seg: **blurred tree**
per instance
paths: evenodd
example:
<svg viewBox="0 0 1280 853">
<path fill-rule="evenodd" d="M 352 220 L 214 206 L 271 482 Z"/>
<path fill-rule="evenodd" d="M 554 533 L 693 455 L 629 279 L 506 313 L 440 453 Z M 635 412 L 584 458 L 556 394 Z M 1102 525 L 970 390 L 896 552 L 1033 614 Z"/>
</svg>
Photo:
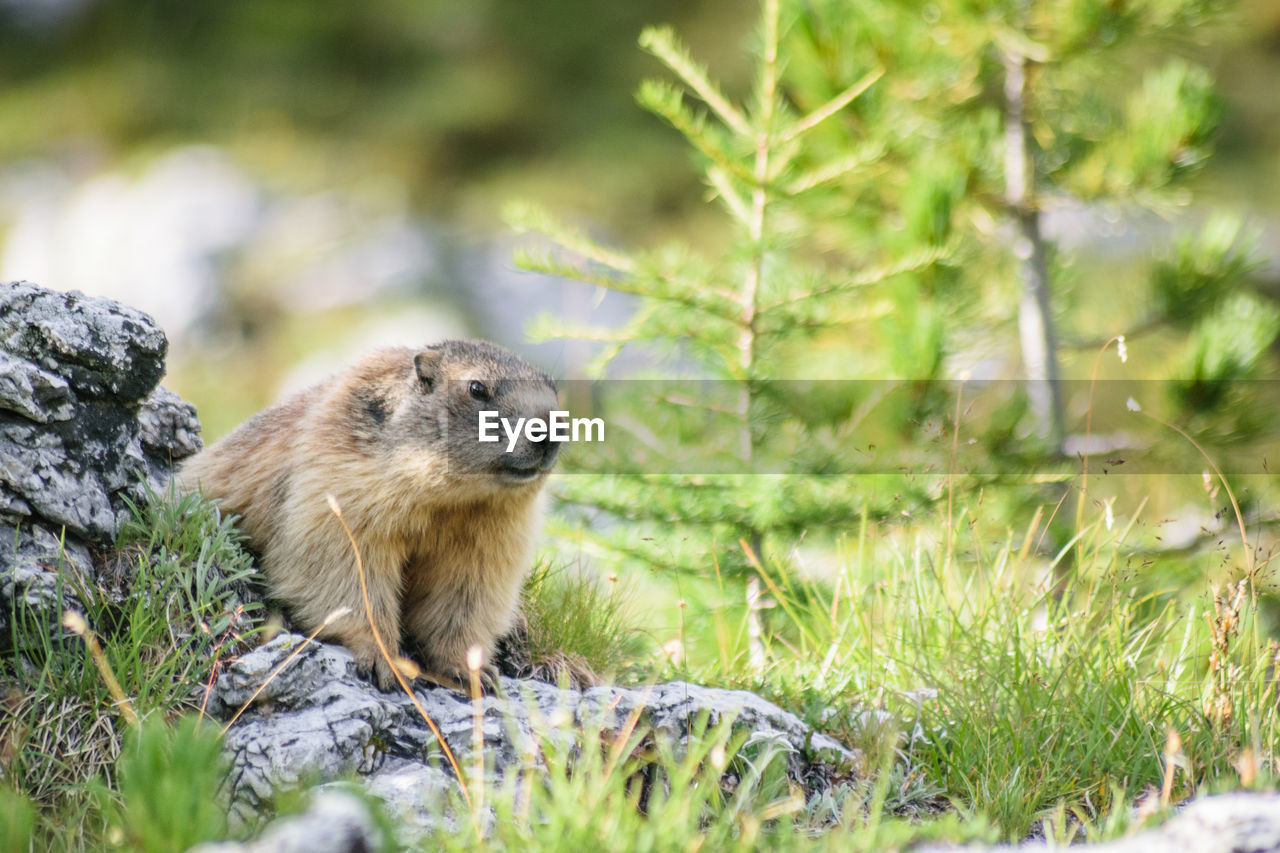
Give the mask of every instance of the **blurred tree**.
<svg viewBox="0 0 1280 853">
<path fill-rule="evenodd" d="M 766 0 L 759 37 L 757 79 L 748 106 L 735 105 L 667 29 L 645 30 L 640 44 L 674 72 L 680 85 L 648 80 L 637 94 L 641 104 L 679 130 L 696 151 L 707 187 L 730 224 L 728 242 L 711 255 L 679 246 L 628 255 L 610 250 L 529 205 L 513 207 L 510 218 L 517 227 L 542 233 L 568 253 L 526 252 L 519 261 L 524 268 L 642 296 L 640 308 L 620 330 L 579 329 L 551 319 L 534 330 L 535 336 L 583 336 L 606 344 L 593 369 L 599 377 L 627 344 L 644 344 L 671 357 L 655 382 L 638 395 L 629 387 L 608 418 L 612 428 L 664 437 L 641 448 L 634 442 L 580 465 L 608 475 L 602 478 L 566 478 L 561 496 L 643 524 L 640 528 L 600 529 L 584 535 L 657 565 L 705 571 L 744 568 L 764 554 L 767 536 L 842 523 L 862 512 L 882 514 L 920 489 L 896 477 L 886 496 L 853 490 L 846 475 L 859 466 L 849 435 L 851 402 L 836 401 L 836 418 L 819 417 L 820 403 L 830 407 L 832 386 L 791 381 L 825 375 L 808 365 L 793 371 L 787 363 L 821 332 L 834 329 L 844 334 L 882 318 L 889 307 L 873 294 L 906 273 L 931 267 L 946 254 L 942 245 L 901 245 L 871 263 L 865 256 L 826 258 L 808 234 L 807 194 L 875 163 L 883 144 L 876 141 L 833 152 L 810 148 L 811 134 L 877 85 L 884 71 L 873 62 L 826 101 L 799 113 L 785 91 L 778 1 Z M 652 524 L 689 530 L 689 537 L 647 537 Z M 713 541 L 724 546 L 713 557 Z"/>
<path fill-rule="evenodd" d="M 1060 276 L 1063 260 L 1045 229 L 1045 211 L 1083 203 L 1153 208 L 1164 214 L 1188 202 L 1176 192 L 1206 159 L 1220 110 L 1208 72 L 1182 58 L 1159 56 L 1161 50 L 1187 45 L 1231 3 L 1218 0 L 1167 0 L 1133 3 L 1087 0 L 1057 3 L 1010 0 L 994 3 L 947 0 L 918 4 L 881 0 L 851 6 L 836 0 L 808 0 L 797 5 L 797 22 L 785 46 L 803 103 L 819 101 L 846 81 L 851 67 L 873 59 L 894 70 L 886 97 L 858 105 L 863 111 L 823 129 L 836 145 L 852 146 L 875 124 L 894 124 L 889 160 L 896 179 L 880 192 L 900 192 L 905 219 L 898 227 L 931 240 L 958 232 L 968 239 L 967 275 L 948 283 L 982 293 L 969 296 L 987 307 L 986 324 L 1002 324 L 1015 304 L 1023 369 L 1038 430 L 1051 451 L 1060 452 L 1066 432 L 1060 383 L 1058 326 L 1068 305 Z M 1143 328 L 1190 321 L 1216 309 L 1222 293 L 1246 285 L 1243 245 L 1224 238 L 1228 225 L 1194 263 L 1159 264 L 1156 271 L 1156 316 L 1142 316 L 1132 322 Z M 952 337 L 972 319 L 964 315 L 946 331 Z M 1256 328 L 1245 336 L 1265 347 L 1268 337 Z M 1207 281 L 1219 282 L 1216 296 L 1200 288 Z M 1229 347 L 1230 333 L 1216 344 Z"/>
<path fill-rule="evenodd" d="M 732 226 L 726 244 L 701 253 L 679 246 L 629 255 L 611 250 L 531 207 L 514 211 L 515 225 L 547 235 L 570 254 L 524 255 L 524 267 L 639 295 L 641 307 L 625 328 L 599 331 L 543 322 L 534 334 L 585 337 L 605 345 L 598 373 L 627 345 L 669 343 L 668 377 L 691 367 L 726 384 L 700 394 L 657 388 L 630 425 L 681 447 L 636 449 L 579 464 L 608 478 L 567 478 L 561 495 L 643 525 L 618 528 L 603 523 L 585 536 L 656 565 L 707 569 L 711 542 L 719 542 L 715 568 L 747 566 L 732 546 L 740 537 L 757 555 L 768 538 L 843 525 L 862 512 L 883 515 L 940 493 L 910 475 L 854 482 L 831 472 L 943 471 L 956 452 L 945 414 L 956 399 L 941 383 L 949 361 L 982 357 L 992 331 L 1016 324 L 1037 442 L 1016 438 L 1028 407 L 1000 407 L 982 438 L 992 473 L 1014 473 L 1018 456 L 1066 484 L 1073 472 L 1043 462 L 1060 453 L 1067 432 L 1058 382 L 1058 322 L 1069 305 L 1053 277 L 1064 267 L 1044 228 L 1044 209 L 1066 201 L 1171 208 L 1184 201 L 1171 190 L 1205 160 L 1218 109 L 1207 73 L 1181 58 L 1150 65 L 1148 47 L 1175 44 L 1209 19 L 1215 4 L 1185 0 L 1124 5 L 1088 0 L 1068 4 L 845 2 L 838 0 L 765 0 L 752 101 L 743 109 L 728 98 L 667 30 L 647 30 L 641 41 L 681 82 L 644 84 L 638 100 L 681 132 L 695 150 L 709 194 Z M 1274 312 L 1249 310 L 1247 246 L 1222 225 L 1168 263 L 1159 263 L 1145 302 L 1157 316 L 1130 318 L 1135 326 L 1207 323 L 1192 340 L 1190 380 L 1202 389 L 1251 375 L 1280 326 Z M 858 383 L 828 384 L 811 394 L 785 379 L 874 377 L 906 383 L 915 393 L 873 400 Z M 896 429 L 919 454 L 869 466 L 857 451 Z M 673 523 L 692 532 L 674 546 Z"/>
</svg>

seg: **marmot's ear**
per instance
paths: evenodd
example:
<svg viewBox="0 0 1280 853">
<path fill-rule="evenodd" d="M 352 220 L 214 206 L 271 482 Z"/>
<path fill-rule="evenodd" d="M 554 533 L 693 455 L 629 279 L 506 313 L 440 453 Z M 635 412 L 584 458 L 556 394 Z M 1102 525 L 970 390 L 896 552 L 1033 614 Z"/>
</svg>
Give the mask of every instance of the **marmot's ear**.
<svg viewBox="0 0 1280 853">
<path fill-rule="evenodd" d="M 414 366 L 419 379 L 428 390 L 432 390 L 436 382 L 440 377 L 440 364 L 442 356 L 439 350 L 427 349 L 416 354 L 414 358 Z"/>
</svg>

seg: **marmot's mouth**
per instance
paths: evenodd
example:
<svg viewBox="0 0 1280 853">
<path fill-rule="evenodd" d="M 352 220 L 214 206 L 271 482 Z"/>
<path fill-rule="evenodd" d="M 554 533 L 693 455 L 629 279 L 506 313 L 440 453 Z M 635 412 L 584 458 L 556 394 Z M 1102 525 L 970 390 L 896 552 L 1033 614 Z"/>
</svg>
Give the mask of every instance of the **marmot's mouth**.
<svg viewBox="0 0 1280 853">
<path fill-rule="evenodd" d="M 518 482 L 526 482 L 534 479 L 542 472 L 538 465 L 526 467 L 504 466 L 502 469 L 503 474 L 509 479 Z"/>
</svg>

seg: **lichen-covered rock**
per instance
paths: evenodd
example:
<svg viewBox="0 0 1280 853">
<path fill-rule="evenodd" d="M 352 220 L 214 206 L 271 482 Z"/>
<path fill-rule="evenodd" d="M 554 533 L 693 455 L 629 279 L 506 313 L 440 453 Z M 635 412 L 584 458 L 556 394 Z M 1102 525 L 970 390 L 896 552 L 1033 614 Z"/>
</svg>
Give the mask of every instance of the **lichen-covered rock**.
<svg viewBox="0 0 1280 853">
<path fill-rule="evenodd" d="M 75 419 L 53 425 L 28 423 L 0 415 L 0 480 L 5 491 L 28 507 L 32 522 L 55 531 L 65 527 L 69 535 L 99 544 L 109 544 L 124 517 L 125 506 L 118 498 L 145 467 L 132 413 L 102 406 L 78 407 Z"/>
<path fill-rule="evenodd" d="M 204 447 L 200 434 L 201 427 L 195 406 L 163 387 L 158 388 L 143 402 L 138 415 L 139 437 L 147 466 L 149 479 L 155 487 L 164 483 L 179 461 L 197 453 Z"/>
<path fill-rule="evenodd" d="M 111 300 L 42 288 L 27 281 L 0 285 L 0 349 L 65 379 L 79 396 L 108 397 L 125 404 L 141 402 L 156 386 L 163 374 L 168 341 L 149 315 Z"/>
<path fill-rule="evenodd" d="M 63 609 L 76 606 L 75 589 L 94 582 L 89 547 L 110 545 L 127 514 L 127 500 L 142 498 L 141 477 L 159 491 L 175 463 L 201 449 L 194 407 L 156 385 L 164 372 L 166 337 L 149 316 L 114 301 L 45 289 L 27 282 L 0 283 L 0 636 L 8 638 L 7 621 L 17 601 L 56 631 Z"/>
<path fill-rule="evenodd" d="M 14 639 L 9 620 L 21 612 L 22 618 L 39 621 L 39 633 L 47 637 L 55 637 L 61 634 L 61 614 L 68 609 L 82 610 L 76 592 L 92 576 L 92 563 L 87 548 L 75 542 L 63 542 L 41 527 L 28 525 L 16 529 L 0 520 L 0 553 L 5 559 L 0 562 L 0 652 L 9 652 Z"/>
<path fill-rule="evenodd" d="M 12 526 L 30 525 L 89 544 L 110 544 L 126 513 L 125 496 L 137 498 L 137 481 L 144 475 L 159 489 L 175 462 L 200 450 L 199 427 L 193 407 L 156 385 L 163 374 L 167 344 L 164 334 L 147 315 L 110 300 L 48 290 L 26 282 L 0 284 L 0 519 Z"/>
<path fill-rule="evenodd" d="M 295 785 L 304 780 L 332 781 L 354 773 L 364 778 L 368 790 L 384 798 L 407 824 L 426 828 L 439 819 L 446 793 L 456 784 L 433 735 L 408 696 L 398 691 L 385 693 L 356 675 L 352 658 L 346 648 L 320 643 L 303 644 L 304 637 L 287 633 L 232 662 L 215 684 L 207 706 L 211 714 L 228 720 L 253 697 L 253 703 L 226 733 L 225 747 L 230 756 L 233 811 L 247 817 L 263 806 L 278 787 Z M 502 678 L 503 695 L 483 698 L 481 723 L 487 772 L 497 781 L 513 771 L 535 770 L 547 745 L 569 750 L 581 743 L 584 730 L 612 734 L 634 724 L 667 742 L 678 755 L 686 747 L 691 730 L 728 718 L 753 741 L 774 743 L 787 758 L 789 776 L 812 792 L 827 789 L 835 776 L 858 771 L 859 755 L 814 731 L 793 715 L 750 693 L 674 682 L 641 689 L 601 685 L 580 692 L 539 682 Z M 474 717 L 471 700 L 445 688 L 417 688 L 415 695 L 463 767 L 472 761 Z M 293 654 L 297 654 L 273 680 L 270 675 Z"/>
<path fill-rule="evenodd" d="M 62 377 L 43 369 L 31 362 L 0 350 L 0 409 L 14 412 L 36 423 L 45 423 L 69 420 L 72 416 L 70 385 Z"/>
</svg>

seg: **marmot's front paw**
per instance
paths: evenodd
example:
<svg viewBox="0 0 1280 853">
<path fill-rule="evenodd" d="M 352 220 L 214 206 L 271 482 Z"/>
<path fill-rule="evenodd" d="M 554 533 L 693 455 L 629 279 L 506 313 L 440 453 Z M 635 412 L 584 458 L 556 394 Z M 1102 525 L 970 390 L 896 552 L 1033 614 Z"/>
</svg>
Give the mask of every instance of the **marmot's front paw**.
<svg viewBox="0 0 1280 853">
<path fill-rule="evenodd" d="M 500 674 L 497 668 L 491 664 L 485 663 L 478 672 L 482 695 L 490 695 L 496 692 L 499 686 L 499 678 Z"/>
<path fill-rule="evenodd" d="M 356 672 L 359 677 L 373 682 L 384 692 L 392 691 L 399 686 L 393 668 L 377 650 L 370 655 L 356 655 Z"/>
</svg>

